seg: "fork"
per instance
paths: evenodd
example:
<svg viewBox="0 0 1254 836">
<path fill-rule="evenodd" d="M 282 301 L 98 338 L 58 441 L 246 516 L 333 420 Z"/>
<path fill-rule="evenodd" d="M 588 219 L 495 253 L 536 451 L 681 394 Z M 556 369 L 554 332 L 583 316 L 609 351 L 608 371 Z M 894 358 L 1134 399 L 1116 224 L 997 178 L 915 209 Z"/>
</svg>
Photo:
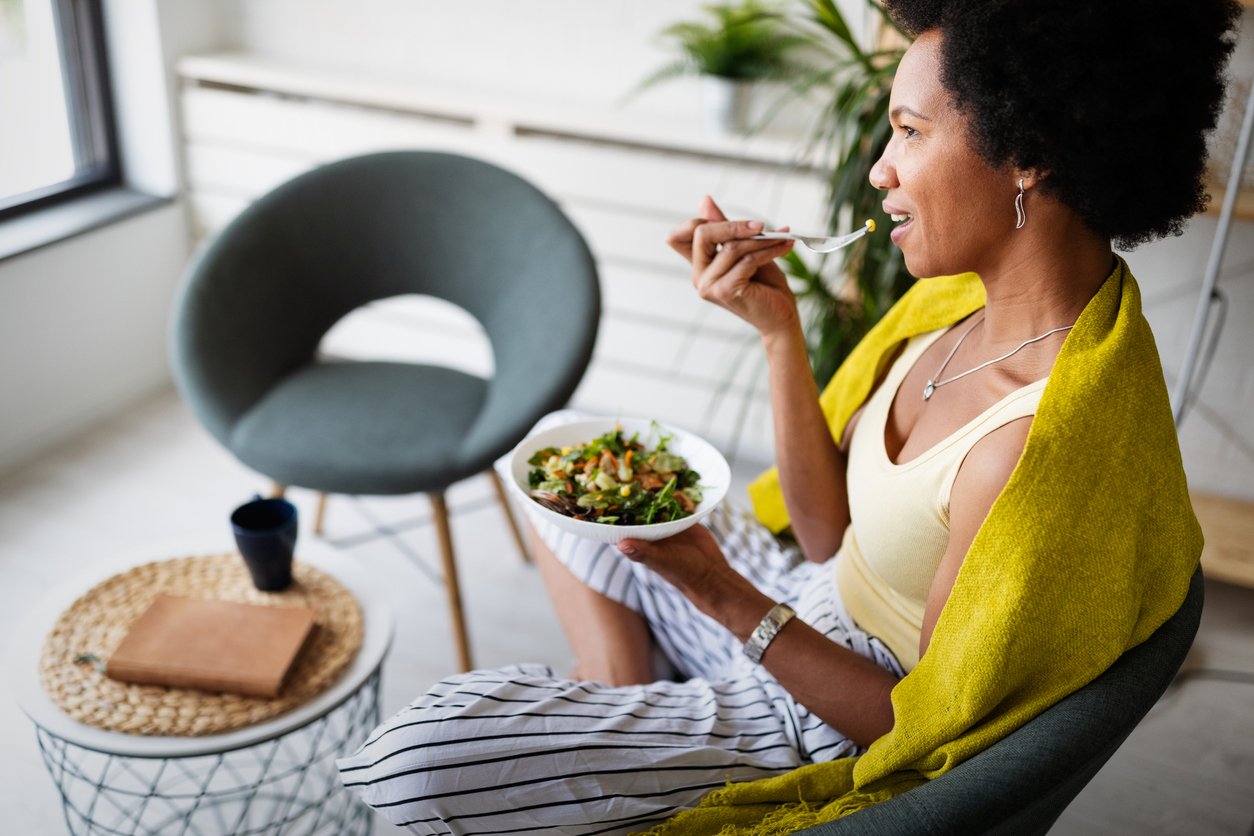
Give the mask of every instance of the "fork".
<svg viewBox="0 0 1254 836">
<path fill-rule="evenodd" d="M 863 227 L 851 233 L 839 236 L 808 236 L 787 232 L 767 232 L 751 236 L 755 240 L 794 240 L 814 253 L 830 253 L 844 248 L 874 230 L 875 226 L 874 221 L 868 220 Z"/>
</svg>

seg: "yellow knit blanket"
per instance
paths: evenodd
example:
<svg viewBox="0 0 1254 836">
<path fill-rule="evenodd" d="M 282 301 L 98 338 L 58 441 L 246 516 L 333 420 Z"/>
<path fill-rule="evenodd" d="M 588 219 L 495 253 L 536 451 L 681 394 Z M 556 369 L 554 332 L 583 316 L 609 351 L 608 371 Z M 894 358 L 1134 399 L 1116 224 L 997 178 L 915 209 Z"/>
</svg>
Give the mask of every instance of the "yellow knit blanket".
<svg viewBox="0 0 1254 836">
<path fill-rule="evenodd" d="M 782 776 L 725 787 L 651 832 L 658 834 L 787 834 L 857 811 L 936 777 L 1020 727 L 1046 708 L 1094 679 L 1124 652 L 1148 638 L 1181 605 L 1200 556 L 1203 538 L 1191 507 L 1159 357 L 1141 306 L 1138 286 L 1122 259 L 1080 316 L 1056 359 L 1019 463 L 971 545 L 923 660 L 892 690 L 895 726 L 859 757 L 805 766 Z M 865 400 L 896 346 L 905 338 L 951 324 L 984 305 L 984 288 L 974 273 L 919 281 L 857 347 L 826 388 L 820 400 L 837 439 L 854 410 Z M 764 474 L 749 489 L 759 518 L 776 532 L 789 524 L 774 469 Z"/>
</svg>

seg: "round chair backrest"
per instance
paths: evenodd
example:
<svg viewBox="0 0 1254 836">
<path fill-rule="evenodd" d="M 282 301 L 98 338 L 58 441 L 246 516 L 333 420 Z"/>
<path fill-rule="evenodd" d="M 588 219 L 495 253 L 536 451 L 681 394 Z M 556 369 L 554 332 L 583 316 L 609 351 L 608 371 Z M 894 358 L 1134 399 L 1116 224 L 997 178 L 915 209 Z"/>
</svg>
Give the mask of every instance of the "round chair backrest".
<svg viewBox="0 0 1254 836">
<path fill-rule="evenodd" d="M 224 441 L 233 422 L 279 379 L 312 359 L 325 332 L 346 313 L 371 301 L 404 294 L 428 294 L 463 307 L 482 324 L 492 345 L 496 370 L 484 417 L 495 434 L 513 420 L 525 431 L 562 389 L 568 397 L 586 367 L 596 335 L 601 302 L 593 259 L 580 233 L 548 197 L 519 177 L 483 161 L 450 154 L 417 150 L 364 155 L 328 164 L 294 178 L 255 201 L 194 257 L 175 310 L 171 341 L 176 381 L 192 408 L 215 436 Z"/>
</svg>

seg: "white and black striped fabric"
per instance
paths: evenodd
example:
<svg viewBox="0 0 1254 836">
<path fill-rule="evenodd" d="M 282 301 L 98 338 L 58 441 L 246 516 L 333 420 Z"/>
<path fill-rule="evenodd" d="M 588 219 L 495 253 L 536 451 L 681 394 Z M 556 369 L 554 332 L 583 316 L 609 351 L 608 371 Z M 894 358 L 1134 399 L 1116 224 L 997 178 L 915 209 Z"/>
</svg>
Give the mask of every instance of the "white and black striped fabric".
<svg viewBox="0 0 1254 836">
<path fill-rule="evenodd" d="M 610 547 L 565 534 L 536 516 L 532 523 L 553 552 L 587 585 L 643 614 L 675 679 L 622 688 L 561 678 L 543 665 L 520 665 L 447 677 L 376 730 L 356 753 L 338 762 L 344 784 L 393 823 L 418 834 L 622 834 L 640 830 L 698 802 L 705 793 L 728 783 L 779 774 L 807 763 L 855 754 L 857 746 L 793 700 L 765 669 L 748 661 L 734 636 L 699 611 L 671 585 Z M 800 618 L 835 641 L 899 675 L 903 673 L 889 649 L 853 626 L 836 594 L 833 565 L 807 562 L 748 516 L 723 505 L 706 520 L 733 567 L 774 599 L 792 604 Z"/>
</svg>

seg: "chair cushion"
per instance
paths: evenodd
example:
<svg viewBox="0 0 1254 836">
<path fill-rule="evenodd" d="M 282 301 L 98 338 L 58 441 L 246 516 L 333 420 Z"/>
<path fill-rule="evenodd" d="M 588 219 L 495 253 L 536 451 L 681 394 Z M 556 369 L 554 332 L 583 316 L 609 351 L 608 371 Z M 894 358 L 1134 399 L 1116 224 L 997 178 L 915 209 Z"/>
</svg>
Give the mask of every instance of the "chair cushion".
<svg viewBox="0 0 1254 836">
<path fill-rule="evenodd" d="M 447 368 L 415 364 L 379 362 L 322 362 L 304 366 L 280 381 L 234 423 L 229 436 L 229 448 L 245 464 L 283 484 L 330 492 L 374 495 L 403 494 L 441 489 L 486 467 L 488 462 L 467 462 L 460 454 L 461 440 L 482 409 L 488 386 L 483 379 Z"/>
</svg>

